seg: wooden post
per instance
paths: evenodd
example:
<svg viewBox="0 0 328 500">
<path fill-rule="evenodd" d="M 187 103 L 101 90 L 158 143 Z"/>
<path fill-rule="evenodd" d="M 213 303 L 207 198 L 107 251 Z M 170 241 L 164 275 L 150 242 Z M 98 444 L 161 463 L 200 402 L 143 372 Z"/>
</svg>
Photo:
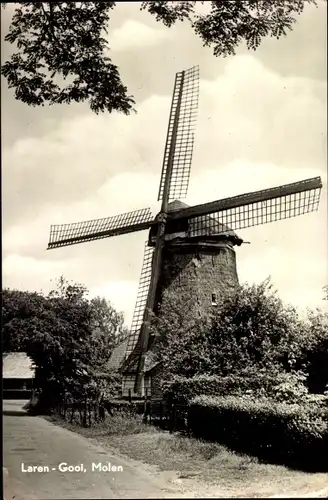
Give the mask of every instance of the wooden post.
<svg viewBox="0 0 328 500">
<path fill-rule="evenodd" d="M 83 426 L 86 427 L 87 423 L 87 396 L 85 396 L 84 404 L 83 415 Z"/>
<path fill-rule="evenodd" d="M 73 423 L 73 419 L 75 411 L 75 403 L 76 402 L 72 401 L 72 406 L 71 417 L 70 422 Z"/>
<path fill-rule="evenodd" d="M 67 396 L 65 393 L 64 398 L 64 406 L 63 417 L 66 422 L 66 418 L 67 404 Z"/>
<path fill-rule="evenodd" d="M 144 403 L 144 411 L 143 420 L 146 424 L 149 420 L 149 424 L 151 421 L 151 412 L 152 414 L 151 407 L 151 401 L 149 397 L 147 396 L 145 396 Z"/>
<path fill-rule="evenodd" d="M 128 397 L 129 403 L 132 403 L 132 398 L 131 389 L 129 389 L 128 392 Z"/>
<path fill-rule="evenodd" d="M 88 399 L 89 398 L 85 397 L 84 410 L 84 426 L 87 427 L 88 408 Z"/>
<path fill-rule="evenodd" d="M 177 427 L 177 416 L 176 405 L 174 405 L 174 410 L 173 417 L 174 415 L 173 424 L 173 431 L 175 431 Z"/>
<path fill-rule="evenodd" d="M 170 421 L 171 419 L 170 426 L 170 433 L 174 432 L 176 428 L 176 409 L 175 404 L 172 404 L 171 411 L 171 416 Z"/>
<path fill-rule="evenodd" d="M 169 428 L 171 434 L 173 431 L 173 404 L 170 405 L 169 418 Z"/>
<path fill-rule="evenodd" d="M 81 400 L 79 400 L 78 403 L 78 408 L 80 419 L 80 423 L 81 427 L 83 425 L 83 421 L 82 406 Z"/>
<path fill-rule="evenodd" d="M 92 420 L 91 411 L 91 403 L 89 403 L 88 406 L 88 413 L 89 427 L 91 427 Z"/>
</svg>

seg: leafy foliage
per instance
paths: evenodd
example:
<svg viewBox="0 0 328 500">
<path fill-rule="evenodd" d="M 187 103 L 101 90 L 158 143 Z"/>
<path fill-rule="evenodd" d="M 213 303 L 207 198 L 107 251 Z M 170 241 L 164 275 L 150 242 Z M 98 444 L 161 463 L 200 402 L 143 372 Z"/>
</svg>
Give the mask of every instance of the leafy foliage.
<svg viewBox="0 0 328 500">
<path fill-rule="evenodd" d="M 302 347 L 302 361 L 308 374 L 308 383 L 310 391 L 316 393 L 323 393 L 324 391 L 328 391 L 328 314 L 323 312 L 318 309 L 317 311 L 308 311 L 308 315 L 306 327 L 307 334 L 304 337 L 304 341 Z"/>
<path fill-rule="evenodd" d="M 269 279 L 258 285 L 245 285 L 240 287 L 235 294 L 227 298 L 218 309 L 214 309 L 211 318 L 196 317 L 193 312 L 193 298 L 186 296 L 168 295 L 162 308 L 160 316 L 154 321 L 153 328 L 156 335 L 159 355 L 166 373 L 189 377 L 199 374 L 213 374 L 224 376 L 247 369 L 283 369 L 287 371 L 302 367 L 297 365 L 301 349 L 302 323 L 294 309 L 283 304 L 273 289 Z"/>
<path fill-rule="evenodd" d="M 113 343 L 110 347 L 110 349 L 128 335 L 128 330 L 124 327 L 123 322 L 124 321 L 122 313 L 118 313 L 114 308 L 108 306 L 108 302 L 104 298 L 96 297 L 90 300 L 92 329 L 93 327 L 95 334 L 98 338 L 105 338 Z"/>
<path fill-rule="evenodd" d="M 2 293 L 2 348 L 4 353 L 9 352 L 19 352 L 24 350 L 26 342 L 26 325 L 36 317 L 39 317 L 40 325 L 43 324 L 43 314 L 46 309 L 46 299 L 40 294 L 5 289 Z"/>
<path fill-rule="evenodd" d="M 4 40 L 16 44 L 17 50 L 2 68 L 2 73 L 7 79 L 10 88 L 15 88 L 15 98 L 33 106 L 43 105 L 46 101 L 50 104 L 88 101 L 92 111 L 99 112 L 116 110 L 128 114 L 132 108 L 134 101 L 127 93 L 126 87 L 122 84 L 118 69 L 104 53 L 108 43 L 102 35 L 109 21 L 109 11 L 115 6 L 115 2 L 23 2 L 15 11 L 9 31 Z M 72 81 L 62 88 L 56 76 L 65 81 L 70 76 Z"/>
<path fill-rule="evenodd" d="M 303 11 L 305 2 L 301 0 L 276 0 L 273 2 L 270 0 L 238 0 L 231 2 L 217 1 L 211 2 L 212 6 L 211 13 L 204 16 L 198 16 L 193 22 L 193 26 L 195 31 L 201 38 L 206 46 L 212 46 L 214 50 L 214 55 L 221 56 L 234 55 L 236 49 L 242 41 L 245 41 L 248 49 L 256 50 L 262 42 L 262 39 L 269 36 L 279 38 L 287 34 L 287 31 L 291 30 L 295 21 L 295 14 L 299 14 Z"/>
<path fill-rule="evenodd" d="M 178 376 L 174 376 L 172 381 L 164 381 L 163 388 L 164 397 L 171 402 L 179 404 L 188 404 L 194 397 L 206 394 L 208 396 L 241 396 L 246 395 L 255 399 L 260 398 L 268 397 L 281 402 L 295 403 L 306 402 L 308 399 L 308 391 L 305 384 L 306 376 L 300 372 L 290 373 L 272 372 L 248 370 L 244 371 L 224 377 L 216 375 L 210 375 L 202 374 L 189 378 Z M 320 398 L 318 403 L 322 404 Z"/>
<path fill-rule="evenodd" d="M 194 297 L 190 296 L 191 295 L 181 289 L 178 294 L 165 292 L 165 300 L 161 307 L 160 313 L 157 317 L 153 316 L 151 328 L 151 335 L 152 349 L 157 352 L 158 360 L 162 363 L 163 369 L 167 376 L 178 375 L 190 377 L 198 373 L 210 373 L 212 368 L 212 360 L 209 343 L 209 334 L 211 322 L 211 318 L 201 317 L 194 314 Z"/>
<path fill-rule="evenodd" d="M 115 110 L 127 114 L 133 110 L 134 101 L 123 84 L 117 67 L 107 55 L 109 48 L 106 36 L 111 12 L 116 7 L 116 2 L 19 2 L 14 14 L 9 31 L 5 38 L 7 42 L 17 45 L 14 54 L 2 65 L 2 73 L 6 78 L 10 88 L 14 88 L 16 99 L 33 106 L 39 105 L 88 101 L 90 108 L 96 113 Z M 189 22 L 192 28 L 206 46 L 211 46 L 215 56 L 233 55 L 240 44 L 244 41 L 249 49 L 256 50 L 264 38 L 270 36 L 280 38 L 292 29 L 297 15 L 301 14 L 306 4 L 316 4 L 316 0 L 239 0 L 228 1 L 221 0 L 206 3 L 209 13 L 199 13 L 196 1 L 145 1 L 141 3 L 141 9 L 146 10 L 159 21 L 169 28 L 179 21 Z"/>
<path fill-rule="evenodd" d="M 239 289 L 235 295 L 226 300 L 223 306 L 215 315 L 210 334 L 212 354 L 221 371 L 225 374 L 248 367 L 272 369 L 281 369 L 289 372 L 296 367 L 296 362 L 299 356 L 300 348 L 300 335 L 302 335 L 302 323 L 293 307 L 284 304 L 278 296 L 268 278 L 261 285 L 245 285 Z"/>
<path fill-rule="evenodd" d="M 328 315 L 320 311 L 309 311 L 307 320 L 301 319 L 293 307 L 283 304 L 268 279 L 259 285 L 243 285 L 217 308 L 213 309 L 211 317 L 202 317 L 195 315 L 192 296 L 184 295 L 167 294 L 161 308 L 161 314 L 153 320 L 153 349 L 162 363 L 165 379 L 164 389 L 170 393 L 187 397 L 198 394 L 225 393 L 225 387 L 236 395 L 248 389 L 257 397 L 261 395 L 269 395 L 280 401 L 299 401 L 310 392 L 323 394 L 328 385 Z"/>
</svg>

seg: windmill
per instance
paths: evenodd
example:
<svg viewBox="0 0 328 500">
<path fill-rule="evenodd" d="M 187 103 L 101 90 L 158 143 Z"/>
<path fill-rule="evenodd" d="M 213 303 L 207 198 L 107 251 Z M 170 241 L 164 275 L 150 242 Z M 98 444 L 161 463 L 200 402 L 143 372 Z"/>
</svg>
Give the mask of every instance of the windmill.
<svg viewBox="0 0 328 500">
<path fill-rule="evenodd" d="M 234 256 L 233 245 L 239 245 L 243 242 L 233 231 L 301 215 L 318 209 L 322 184 L 320 176 L 290 184 L 240 195 L 194 206 L 189 206 L 179 201 L 187 196 L 192 158 L 199 89 L 199 73 L 198 66 L 176 73 L 158 197 L 162 207 L 155 219 L 150 208 L 146 208 L 106 218 L 76 223 L 51 226 L 48 249 L 56 248 L 149 229 L 149 238 L 145 245 L 145 251 L 137 299 L 123 365 L 123 373 L 131 375 L 125 375 L 125 386 L 134 389 L 135 395 L 142 393 L 143 389 L 145 361 L 149 346 L 150 332 L 150 313 L 156 310 L 160 298 L 159 289 L 163 284 L 164 267 L 174 259 L 178 252 L 177 248 L 202 248 L 210 252 L 213 266 L 217 265 L 213 258 L 223 252 L 224 257 Z M 219 264 L 220 272 L 215 271 L 217 289 L 220 293 L 220 282 L 224 273 L 222 258 Z M 227 261 L 233 268 L 235 264 L 234 257 Z M 192 293 L 198 293 L 200 289 L 199 283 Z M 212 294 L 211 300 L 214 305 L 217 297 Z M 229 287 L 229 275 L 225 281 Z M 167 250 L 172 253 L 165 257 Z"/>
</svg>

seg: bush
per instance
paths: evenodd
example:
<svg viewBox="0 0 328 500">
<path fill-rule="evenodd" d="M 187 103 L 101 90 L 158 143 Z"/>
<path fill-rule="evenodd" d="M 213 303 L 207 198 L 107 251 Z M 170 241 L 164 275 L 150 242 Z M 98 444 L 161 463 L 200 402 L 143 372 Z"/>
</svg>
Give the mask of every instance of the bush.
<svg viewBox="0 0 328 500">
<path fill-rule="evenodd" d="M 306 376 L 300 372 L 290 373 L 270 373 L 270 374 L 258 372 L 255 374 L 250 371 L 237 375 L 233 374 L 225 377 L 213 375 L 199 375 L 189 378 L 176 376 L 170 381 L 164 382 L 162 387 L 165 398 L 172 403 L 183 404 L 188 404 L 194 397 L 205 394 L 209 396 L 241 396 L 247 394 L 257 398 L 260 397 L 270 397 L 278 401 L 295 402 L 305 401 L 308 393 L 307 389 L 305 385 Z"/>
<path fill-rule="evenodd" d="M 265 460 L 328 471 L 328 414 L 320 410 L 318 406 L 280 403 L 268 399 L 252 400 L 248 396 L 240 397 L 231 396 L 225 397 L 212 397 L 203 395 L 195 397 L 191 403 L 188 414 L 188 424 L 190 429 L 196 437 L 212 440 L 231 447 L 237 451 L 257 456 Z"/>
<path fill-rule="evenodd" d="M 115 413 L 107 418 L 104 423 L 99 424 L 98 428 L 104 430 L 104 435 L 108 436 L 113 435 L 120 435 L 125 436 L 133 434 L 148 433 L 154 433 L 158 431 L 152 426 L 148 426 L 144 424 L 140 415 L 135 414 L 131 413 Z"/>
</svg>

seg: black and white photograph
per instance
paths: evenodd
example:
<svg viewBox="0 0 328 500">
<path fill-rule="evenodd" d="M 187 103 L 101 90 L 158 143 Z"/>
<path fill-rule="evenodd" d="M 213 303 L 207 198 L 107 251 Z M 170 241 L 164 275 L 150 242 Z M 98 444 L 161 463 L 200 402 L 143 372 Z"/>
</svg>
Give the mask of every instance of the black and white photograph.
<svg viewBox="0 0 328 500">
<path fill-rule="evenodd" d="M 327 0 L 272 0 L 156 1 L 136 2 L 1 2 L 2 260 L 3 496 L 4 500 L 54 500 L 172 498 L 328 498 L 328 236 L 327 177 Z"/>
</svg>

